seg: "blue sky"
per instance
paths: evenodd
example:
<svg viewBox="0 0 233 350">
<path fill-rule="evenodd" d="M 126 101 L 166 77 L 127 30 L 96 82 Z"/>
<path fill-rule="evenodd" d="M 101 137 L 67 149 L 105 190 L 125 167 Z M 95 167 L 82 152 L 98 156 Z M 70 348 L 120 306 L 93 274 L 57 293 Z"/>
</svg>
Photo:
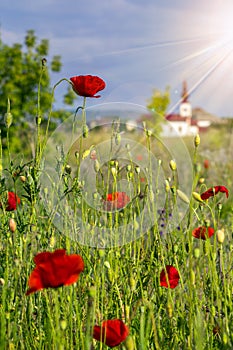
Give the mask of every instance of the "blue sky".
<svg viewBox="0 0 233 350">
<path fill-rule="evenodd" d="M 216 115 L 223 116 L 233 116 L 233 81 L 232 77 L 233 57 L 233 28 L 231 24 L 231 18 L 233 11 L 233 0 L 185 0 L 103 0 L 99 1 L 91 0 L 42 0 L 38 1 L 24 0 L 1 0 L 0 12 L 1 35 L 3 43 L 10 44 L 17 42 L 23 42 L 26 31 L 30 29 L 34 29 L 39 39 L 49 39 L 51 56 L 57 54 L 62 56 L 63 67 L 61 72 L 53 77 L 53 83 L 64 77 L 69 78 L 74 75 L 89 74 L 98 75 L 106 81 L 107 87 L 102 93 L 102 98 L 91 103 L 118 102 L 129 102 L 145 106 L 154 88 L 164 89 L 170 85 L 172 102 L 169 110 L 174 110 L 180 98 L 182 83 L 186 79 L 191 94 L 190 99 L 194 107 L 201 107 Z M 61 95 L 67 90 L 64 84 L 58 89 L 56 97 L 57 105 L 62 106 Z"/>
</svg>

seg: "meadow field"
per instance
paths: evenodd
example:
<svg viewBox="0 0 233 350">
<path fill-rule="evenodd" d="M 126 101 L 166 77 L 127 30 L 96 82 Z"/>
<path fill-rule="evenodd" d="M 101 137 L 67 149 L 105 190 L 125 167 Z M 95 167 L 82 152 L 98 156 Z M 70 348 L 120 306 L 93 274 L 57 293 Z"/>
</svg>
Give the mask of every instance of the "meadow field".
<svg viewBox="0 0 233 350">
<path fill-rule="evenodd" d="M 49 117 L 45 128 L 35 117 L 35 152 L 31 159 L 27 160 L 20 154 L 13 154 L 11 150 L 11 113 L 6 114 L 7 148 L 0 151 L 0 235 L 0 259 L 1 327 L 0 349 L 14 349 L 83 350 L 115 348 L 130 350 L 202 350 L 233 349 L 233 206 L 232 123 L 218 128 L 211 127 L 206 133 L 185 138 L 162 139 L 145 124 L 135 130 L 127 130 L 125 123 L 116 116 L 108 124 L 88 130 L 86 116 L 89 95 L 80 92 L 74 82 L 74 90 L 83 97 L 83 104 L 69 120 L 58 127 L 52 135 L 49 131 Z"/>
</svg>

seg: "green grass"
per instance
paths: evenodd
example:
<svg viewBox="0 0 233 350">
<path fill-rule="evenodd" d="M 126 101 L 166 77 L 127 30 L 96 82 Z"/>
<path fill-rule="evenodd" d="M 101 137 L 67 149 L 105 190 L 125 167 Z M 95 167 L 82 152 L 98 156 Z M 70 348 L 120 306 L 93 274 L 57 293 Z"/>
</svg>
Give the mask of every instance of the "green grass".
<svg viewBox="0 0 233 350">
<path fill-rule="evenodd" d="M 101 210 L 101 199 L 95 208 L 86 201 L 85 184 L 78 177 L 83 152 L 92 144 L 97 144 L 104 140 L 90 135 L 77 144 L 68 156 L 61 153 L 55 160 L 57 177 L 60 181 L 58 189 L 55 182 L 48 188 L 43 188 L 41 181 L 43 139 L 41 132 L 36 157 L 29 165 L 15 161 L 10 152 L 4 162 L 6 169 L 2 174 L 1 195 L 7 190 L 15 190 L 21 199 L 21 203 L 13 213 L 0 208 L 0 224 L 1 332 L 0 349 L 107 349 L 105 345 L 92 339 L 92 327 L 106 319 L 120 318 L 130 327 L 130 337 L 118 347 L 122 349 L 180 350 L 187 349 L 208 350 L 233 348 L 233 245 L 232 241 L 233 223 L 232 196 L 232 159 L 211 159 L 209 170 L 203 168 L 203 161 L 208 150 L 208 143 L 205 136 L 204 144 L 195 149 L 192 141 L 186 139 L 191 160 L 184 159 L 184 172 L 177 178 L 178 170 L 169 169 L 170 154 L 145 130 L 136 141 L 148 150 L 149 155 L 145 162 L 146 166 L 140 169 L 140 174 L 147 177 L 146 185 L 140 182 L 134 167 L 137 161 L 131 153 L 125 163 L 119 157 L 119 167 L 123 166 L 120 179 L 127 184 L 134 202 L 116 213 L 106 213 Z M 75 284 L 54 289 L 48 289 L 26 296 L 28 279 L 34 267 L 33 257 L 39 252 L 52 251 L 61 248 L 67 249 L 67 254 L 81 254 L 85 263 L 85 269 Z M 193 174 L 192 191 L 199 192 L 216 185 L 224 185 L 231 191 L 228 200 L 221 193 L 209 199 L 207 206 L 196 201 L 188 194 L 191 204 L 184 207 L 175 192 L 185 181 L 185 167 L 192 165 Z M 103 165 L 100 159 L 100 169 L 98 186 L 95 190 L 100 195 L 121 190 L 111 168 L 117 164 L 108 162 Z M 208 222 L 216 230 L 224 228 L 225 238 L 223 243 L 218 242 L 216 234 L 206 241 L 193 238 L 191 230 Z M 173 289 L 160 287 L 160 274 L 165 265 L 174 265 L 180 273 L 179 285 Z M 53 188 L 66 193 L 64 205 L 57 205 L 57 210 L 64 219 L 59 229 L 53 221 Z M 154 224 L 143 230 L 140 213 L 146 206 Z M 159 195 L 164 199 L 165 214 L 162 218 L 158 212 Z M 129 224 L 133 232 L 125 232 L 126 238 L 118 236 L 120 227 Z M 14 218 L 17 225 L 15 232 L 10 231 L 8 224 L 10 218 Z M 91 234 L 95 236 L 94 245 L 83 244 L 90 241 Z M 119 130 L 113 129 L 114 147 Z M 76 224 L 78 233 L 74 237 L 72 232 Z M 98 232 L 108 232 L 102 237 L 98 237 Z M 180 210 L 186 211 L 179 221 Z M 156 155 L 155 161 L 149 157 L 151 153 Z M 73 155 L 78 150 L 81 157 Z M 25 182 L 20 180 L 20 176 L 25 176 Z M 199 178 L 206 178 L 200 185 Z M 72 208 L 72 213 L 68 212 L 67 206 Z M 136 197 L 139 191 L 143 198 Z M 99 227 L 104 227 L 104 231 L 98 231 Z M 72 172 L 66 167 L 71 164 Z M 156 172 L 152 167 L 156 162 Z"/>
</svg>

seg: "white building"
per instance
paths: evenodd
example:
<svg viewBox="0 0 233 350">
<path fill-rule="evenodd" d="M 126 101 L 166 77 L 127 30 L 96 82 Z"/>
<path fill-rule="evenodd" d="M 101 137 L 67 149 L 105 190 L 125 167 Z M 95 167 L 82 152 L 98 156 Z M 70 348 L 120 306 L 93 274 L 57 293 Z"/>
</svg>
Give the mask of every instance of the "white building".
<svg viewBox="0 0 233 350">
<path fill-rule="evenodd" d="M 183 82 L 183 89 L 181 97 L 181 102 L 179 108 L 179 113 L 171 113 L 166 116 L 166 121 L 162 127 L 162 136 L 170 137 L 181 136 L 191 136 L 195 135 L 199 133 L 199 128 L 196 120 L 192 120 L 192 107 L 188 99 L 188 95 L 187 86 L 186 82 Z"/>
</svg>

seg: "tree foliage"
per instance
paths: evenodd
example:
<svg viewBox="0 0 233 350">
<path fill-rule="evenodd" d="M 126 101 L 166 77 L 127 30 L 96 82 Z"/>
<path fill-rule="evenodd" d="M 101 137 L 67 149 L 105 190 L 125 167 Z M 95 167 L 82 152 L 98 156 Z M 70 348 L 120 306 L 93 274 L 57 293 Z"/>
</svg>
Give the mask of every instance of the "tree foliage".
<svg viewBox="0 0 233 350">
<path fill-rule="evenodd" d="M 16 43 L 11 46 L 5 44 L 0 41 L 0 122 L 4 146 L 4 135 L 5 133 L 4 118 L 7 108 L 7 101 L 10 100 L 11 110 L 13 117 L 13 123 L 11 129 L 15 151 L 20 146 L 17 138 L 21 138 L 20 143 L 22 148 L 22 141 L 21 134 L 25 135 L 30 129 L 38 113 L 38 88 L 39 80 L 41 85 L 40 92 L 40 112 L 42 119 L 46 119 L 51 105 L 51 74 L 54 72 L 60 72 L 62 65 L 60 56 L 56 55 L 48 63 L 46 58 L 49 54 L 49 41 L 46 39 L 38 40 L 33 30 L 29 30 L 26 34 L 23 44 Z M 71 104 L 76 96 L 69 91 L 67 93 L 68 98 L 64 99 L 65 103 Z"/>
<path fill-rule="evenodd" d="M 152 127 L 156 132 L 160 132 L 161 130 L 161 124 L 164 120 L 167 110 L 168 106 L 170 103 L 170 88 L 166 87 L 165 91 L 163 92 L 158 89 L 154 89 L 151 97 L 148 101 L 147 108 L 149 109 L 153 116 L 153 120 L 151 120 L 150 127 Z"/>
</svg>

